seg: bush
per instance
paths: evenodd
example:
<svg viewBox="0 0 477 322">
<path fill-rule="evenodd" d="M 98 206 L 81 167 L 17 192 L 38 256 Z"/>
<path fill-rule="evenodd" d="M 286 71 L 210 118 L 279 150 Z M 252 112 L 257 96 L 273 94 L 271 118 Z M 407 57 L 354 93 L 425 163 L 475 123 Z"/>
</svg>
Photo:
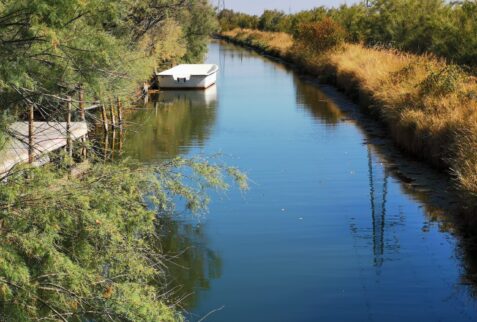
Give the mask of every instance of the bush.
<svg viewBox="0 0 477 322">
<path fill-rule="evenodd" d="M 298 29 L 294 39 L 307 48 L 314 51 L 326 51 L 337 48 L 343 45 L 346 37 L 346 33 L 343 27 L 332 19 L 328 17 L 317 23 L 309 23 L 301 24 Z"/>
<path fill-rule="evenodd" d="M 425 95 L 444 96 L 451 93 L 455 92 L 459 88 L 459 84 L 465 79 L 465 74 L 459 66 L 455 65 L 448 65 L 438 71 L 432 71 L 420 84 L 420 90 L 421 94 Z"/>
</svg>

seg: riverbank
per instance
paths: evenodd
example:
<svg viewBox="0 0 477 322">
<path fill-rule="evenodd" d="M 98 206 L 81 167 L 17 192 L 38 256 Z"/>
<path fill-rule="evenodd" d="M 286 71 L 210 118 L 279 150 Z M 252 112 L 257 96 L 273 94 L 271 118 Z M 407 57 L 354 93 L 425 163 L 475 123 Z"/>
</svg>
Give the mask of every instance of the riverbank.
<svg viewBox="0 0 477 322">
<path fill-rule="evenodd" d="M 466 74 L 458 67 L 431 56 L 421 56 L 403 53 L 393 50 L 374 48 L 366 48 L 360 45 L 348 44 L 339 49 L 322 53 L 306 51 L 295 45 L 291 36 L 285 33 L 277 33 L 236 29 L 231 31 L 221 33 L 220 37 L 234 43 L 251 47 L 265 54 L 280 58 L 300 70 L 317 77 L 321 81 L 335 85 L 359 103 L 361 107 L 384 123 L 394 142 L 404 151 L 431 165 L 448 173 L 454 178 L 456 187 L 461 191 L 465 205 L 465 213 L 472 224 L 475 220 L 472 215 L 477 207 L 477 157 L 474 151 L 477 146 L 477 83 L 475 77 Z"/>
</svg>

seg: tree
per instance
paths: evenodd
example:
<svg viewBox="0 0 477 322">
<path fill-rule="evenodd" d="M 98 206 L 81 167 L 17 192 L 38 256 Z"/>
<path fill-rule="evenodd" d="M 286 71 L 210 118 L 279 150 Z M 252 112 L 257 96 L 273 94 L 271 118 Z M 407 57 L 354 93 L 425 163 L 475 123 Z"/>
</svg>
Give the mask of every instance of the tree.
<svg viewBox="0 0 477 322">
<path fill-rule="evenodd" d="M 286 32 L 296 36 L 300 25 L 319 22 L 328 17 L 339 23 L 346 31 L 346 40 L 350 42 L 357 42 L 394 48 L 419 54 L 426 53 L 431 53 L 450 60 L 455 63 L 469 65 L 475 69 L 476 63 L 477 29 L 476 22 L 477 2 L 473 0 L 456 1 L 434 0 L 372 0 L 349 6 L 343 5 L 338 8 L 329 9 L 320 7 L 288 15 L 282 12 L 274 10 L 265 10 L 259 20 L 257 28 L 264 31 L 277 31 Z M 233 28 L 242 27 L 237 21 L 237 17 L 244 21 L 243 13 L 230 12 L 221 17 L 221 24 L 229 29 Z"/>
<path fill-rule="evenodd" d="M 269 31 L 277 31 L 284 30 L 280 28 L 283 26 L 283 21 L 286 17 L 285 13 L 281 11 L 275 10 L 265 10 L 261 16 L 259 20 L 259 24 L 258 26 L 260 30 Z"/>
<path fill-rule="evenodd" d="M 173 213 L 176 197 L 183 197 L 191 210 L 199 211 L 205 207 L 208 201 L 206 193 L 207 189 L 226 189 L 225 173 L 245 188 L 247 179 L 234 168 L 228 168 L 200 159 L 184 160 L 178 158 L 152 168 L 148 168 L 125 164 L 96 164 L 80 177 L 67 177 L 67 172 L 58 169 L 51 165 L 41 169 L 30 169 L 28 177 L 20 172 L 9 178 L 9 183 L 0 187 L 0 321 L 27 321 L 34 320 L 83 321 L 88 318 L 97 321 L 170 321 L 182 320 L 181 315 L 175 311 L 173 299 L 169 299 L 164 289 L 168 277 L 164 267 L 165 255 L 161 246 L 161 225 L 165 223 L 157 218 Z M 183 175 L 185 167 L 192 177 L 188 178 Z"/>
<path fill-rule="evenodd" d="M 37 105 L 41 107 L 49 95 L 65 96 L 75 92 L 78 83 L 82 83 L 87 90 L 87 97 L 103 96 L 106 92 L 112 96 L 124 96 L 133 93 L 139 82 L 150 77 L 155 66 L 167 59 L 194 61 L 202 59 L 204 52 L 207 36 L 215 30 L 215 20 L 212 8 L 205 0 L 150 0 L 138 2 L 131 0 L 78 0 L 55 2 L 37 0 L 22 2 L 7 0 L 0 5 L 0 57 L 4 63 L 0 67 L 2 93 L 0 98 L 3 108 L 7 108 L 20 105 Z M 178 50 L 169 45 L 170 39 L 177 43 Z M 50 102 L 53 109 L 56 103 Z"/>
<path fill-rule="evenodd" d="M 346 36 L 345 30 L 336 22 L 328 17 L 317 23 L 307 23 L 300 25 L 295 37 L 296 40 L 305 48 L 311 51 L 318 52 L 318 53 L 337 48 L 343 44 Z"/>
<path fill-rule="evenodd" d="M 244 177 L 235 169 L 212 164 L 204 160 L 187 160 L 177 159 L 149 168 L 124 163 L 110 164 L 93 159 L 90 168 L 78 177 L 70 175 L 68 156 L 61 156 L 58 161 L 38 169 L 18 166 L 0 186 L 0 321 L 60 320 L 84 321 L 90 319 L 97 321 L 170 321 L 183 319 L 163 292 L 165 276 L 157 216 L 173 213 L 175 197 L 183 197 L 191 210 L 201 210 L 209 200 L 204 193 L 209 188 L 226 189 L 224 175 L 245 185 Z M 22 1 L 4 0 L 0 5 L 0 103 L 6 116 L 1 119 L 1 128 L 6 128 L 16 108 L 22 109 L 33 106 L 38 113 L 49 120 L 63 117 L 65 96 L 74 94 L 80 82 L 87 91 L 87 101 L 96 96 L 129 96 L 140 82 L 149 77 L 157 65 L 172 61 L 194 61 L 202 58 L 208 35 L 215 29 L 215 18 L 206 0 L 114 0 Z M 194 176 L 196 185 L 186 185 L 182 169 Z"/>
</svg>

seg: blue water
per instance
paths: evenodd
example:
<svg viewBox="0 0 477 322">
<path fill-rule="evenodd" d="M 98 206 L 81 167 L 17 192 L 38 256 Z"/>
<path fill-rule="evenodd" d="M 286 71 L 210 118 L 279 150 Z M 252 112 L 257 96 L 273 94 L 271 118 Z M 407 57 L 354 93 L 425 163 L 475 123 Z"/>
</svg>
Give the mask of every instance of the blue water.
<svg viewBox="0 0 477 322">
<path fill-rule="evenodd" d="M 214 42 L 210 46 L 207 61 L 221 65 L 217 86 L 204 93 L 182 92 L 164 93 L 136 116 L 136 121 L 144 120 L 141 130 L 125 139 L 125 152 L 145 162 L 156 162 L 177 155 L 222 154 L 221 160 L 245 171 L 252 180 L 250 191 L 243 193 L 234 188 L 226 193 L 214 193 L 209 214 L 188 224 L 183 234 L 196 234 L 187 241 L 196 250 L 179 260 L 185 268 L 175 268 L 175 283 L 183 286 L 179 293 L 190 294 L 183 304 L 189 320 L 196 321 L 208 314 L 207 321 L 477 321 L 477 312 L 473 284 L 465 282 L 472 270 L 458 237 L 452 234 L 444 211 L 426 203 L 424 197 L 416 193 L 392 174 L 385 158 L 370 144 L 359 126 L 316 86 L 278 64 L 249 51 L 226 44 Z"/>
</svg>

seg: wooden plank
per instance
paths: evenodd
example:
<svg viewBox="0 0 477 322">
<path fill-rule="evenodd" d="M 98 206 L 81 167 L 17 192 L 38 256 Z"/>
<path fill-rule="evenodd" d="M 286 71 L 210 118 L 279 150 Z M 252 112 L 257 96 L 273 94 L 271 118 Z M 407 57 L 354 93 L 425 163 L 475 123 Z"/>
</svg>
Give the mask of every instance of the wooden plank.
<svg viewBox="0 0 477 322">
<path fill-rule="evenodd" d="M 0 174 L 4 174 L 12 169 L 16 164 L 29 162 L 29 122 L 15 122 L 9 128 L 9 132 L 11 133 L 11 137 L 6 144 L 0 151 Z M 37 158 L 49 152 L 62 148 L 67 145 L 68 129 L 67 122 L 33 122 L 32 126 L 33 138 L 32 137 L 33 144 L 32 149 L 34 158 Z M 69 132 L 72 140 L 76 140 L 85 136 L 88 132 L 87 122 L 70 122 Z"/>
<path fill-rule="evenodd" d="M 101 104 L 97 103 L 99 104 L 95 104 L 84 108 L 85 111 L 87 111 L 98 108 L 99 107 L 101 107 Z"/>
</svg>

